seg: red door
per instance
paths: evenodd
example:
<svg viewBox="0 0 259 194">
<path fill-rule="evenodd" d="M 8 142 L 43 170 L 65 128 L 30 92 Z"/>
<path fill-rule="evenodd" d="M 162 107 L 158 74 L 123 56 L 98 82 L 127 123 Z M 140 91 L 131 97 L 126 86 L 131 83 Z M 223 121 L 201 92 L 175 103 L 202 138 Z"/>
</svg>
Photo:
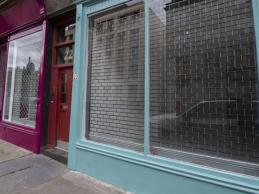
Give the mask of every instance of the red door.
<svg viewBox="0 0 259 194">
<path fill-rule="evenodd" d="M 58 97 L 57 120 L 57 140 L 65 141 L 68 142 L 69 138 L 70 117 L 71 101 L 72 87 L 72 83 L 73 71 L 72 67 L 67 67 L 69 68 L 63 68 L 59 70 Z"/>
<path fill-rule="evenodd" d="M 63 18 L 59 18 L 54 24 L 53 40 L 52 55 L 51 83 L 50 89 L 49 102 L 49 108 L 48 131 L 48 147 L 57 147 L 67 151 L 67 143 L 69 140 L 70 118 L 71 103 L 72 89 L 73 66 L 74 44 L 75 31 L 74 14 L 71 15 L 68 15 Z"/>
</svg>

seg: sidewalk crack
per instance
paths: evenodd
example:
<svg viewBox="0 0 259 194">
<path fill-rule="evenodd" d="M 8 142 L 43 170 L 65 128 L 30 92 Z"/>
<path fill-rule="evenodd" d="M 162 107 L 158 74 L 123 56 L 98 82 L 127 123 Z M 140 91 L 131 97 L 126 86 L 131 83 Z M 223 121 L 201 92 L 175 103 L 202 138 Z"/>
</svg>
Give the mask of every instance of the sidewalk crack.
<svg viewBox="0 0 259 194">
<path fill-rule="evenodd" d="M 29 166 L 16 170 L 14 170 L 2 175 L 0 175 L 0 178 L 2 178 L 2 177 L 14 174 L 18 172 L 20 172 L 31 168 L 31 166 Z"/>
</svg>

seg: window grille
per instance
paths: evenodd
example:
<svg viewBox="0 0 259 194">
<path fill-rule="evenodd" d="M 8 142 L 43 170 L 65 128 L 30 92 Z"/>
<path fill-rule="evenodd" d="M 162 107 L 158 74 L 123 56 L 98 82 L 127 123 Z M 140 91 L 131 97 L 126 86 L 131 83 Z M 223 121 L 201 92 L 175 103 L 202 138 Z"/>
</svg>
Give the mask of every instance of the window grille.
<svg viewBox="0 0 259 194">
<path fill-rule="evenodd" d="M 89 107 L 86 108 L 89 110 L 87 121 L 88 130 L 85 136 L 91 140 L 125 147 L 140 151 L 143 151 L 144 117 L 144 20 L 143 5 L 137 5 L 121 9 L 112 13 L 105 13 L 101 15 L 90 18 L 89 34 L 90 44 L 88 78 L 88 91 L 87 98 Z"/>
<path fill-rule="evenodd" d="M 251 2 L 251 0 L 150 0 L 150 34 L 151 56 L 150 60 L 151 70 L 151 150 L 153 154 L 174 158 L 181 153 L 187 153 L 181 160 L 196 161 L 193 154 L 190 158 L 189 153 L 238 161 L 255 163 L 259 163 L 259 133 L 258 118 L 259 114 L 258 87 L 256 83 L 258 79 L 258 69 L 255 59 L 255 39 Z M 259 166 L 248 173 L 259 175 Z M 217 160 L 216 159 L 209 162 L 195 161 L 202 164 L 209 165 Z M 222 169 L 226 167 L 221 164 Z"/>
</svg>

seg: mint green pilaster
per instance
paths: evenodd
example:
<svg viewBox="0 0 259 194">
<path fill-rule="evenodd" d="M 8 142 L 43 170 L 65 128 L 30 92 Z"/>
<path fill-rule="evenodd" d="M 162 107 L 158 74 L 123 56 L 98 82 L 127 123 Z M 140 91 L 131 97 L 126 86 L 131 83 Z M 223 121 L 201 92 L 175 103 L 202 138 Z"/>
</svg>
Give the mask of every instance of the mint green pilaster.
<svg viewBox="0 0 259 194">
<path fill-rule="evenodd" d="M 84 73 L 80 70 L 83 68 L 81 64 L 82 60 L 81 50 L 83 50 L 83 45 L 81 41 L 83 37 L 83 33 L 82 30 L 84 25 L 83 24 L 82 20 L 83 12 L 83 8 L 82 4 L 78 4 L 76 10 L 76 26 L 75 47 L 75 51 L 73 75 L 73 84 L 71 110 L 70 134 L 69 142 L 68 165 L 69 169 L 76 169 L 76 143 L 79 138 L 79 134 L 81 130 L 82 112 L 83 111 L 82 106 L 83 94 L 82 94 L 84 90 L 81 88 L 85 87 L 83 86 L 82 77 L 84 77 Z"/>
</svg>

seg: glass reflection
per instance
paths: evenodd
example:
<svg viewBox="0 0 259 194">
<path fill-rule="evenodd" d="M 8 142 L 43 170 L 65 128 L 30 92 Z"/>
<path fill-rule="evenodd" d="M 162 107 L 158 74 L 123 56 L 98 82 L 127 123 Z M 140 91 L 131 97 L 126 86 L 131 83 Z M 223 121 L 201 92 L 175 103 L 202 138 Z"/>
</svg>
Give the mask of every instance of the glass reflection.
<svg viewBox="0 0 259 194">
<path fill-rule="evenodd" d="M 7 72 L 5 97 L 4 114 L 4 119 L 15 123 L 22 124 L 33 127 L 35 126 L 37 108 L 39 73 L 41 61 L 42 49 L 42 32 L 40 31 L 35 33 L 10 41 L 9 45 L 8 62 Z"/>
<path fill-rule="evenodd" d="M 57 51 L 57 65 L 70 64 L 74 63 L 73 62 L 74 54 L 74 45 L 70 45 L 72 46 L 67 46 L 58 48 Z"/>
<path fill-rule="evenodd" d="M 173 157 L 171 150 L 178 150 L 245 161 L 259 162 L 258 110 L 257 85 L 257 65 L 255 61 L 255 46 L 251 2 L 244 0 L 231 4 L 227 1 L 211 0 L 195 0 L 191 1 L 179 0 L 150 0 L 151 51 L 151 135 L 152 153 L 168 157 Z"/>
<path fill-rule="evenodd" d="M 143 3 L 137 5 L 119 10 L 112 13 L 107 13 L 100 16 L 91 17 L 89 29 L 89 70 L 89 90 L 87 100 L 90 100 L 87 106 L 88 110 L 87 125 L 90 127 L 85 136 L 91 140 L 121 146 L 143 152 L 143 142 L 144 132 L 143 128 L 144 120 L 144 16 Z"/>
<path fill-rule="evenodd" d="M 70 24 L 70 25 L 60 28 L 58 32 L 59 42 L 63 42 L 74 41 L 75 37 L 75 24 Z"/>
</svg>

